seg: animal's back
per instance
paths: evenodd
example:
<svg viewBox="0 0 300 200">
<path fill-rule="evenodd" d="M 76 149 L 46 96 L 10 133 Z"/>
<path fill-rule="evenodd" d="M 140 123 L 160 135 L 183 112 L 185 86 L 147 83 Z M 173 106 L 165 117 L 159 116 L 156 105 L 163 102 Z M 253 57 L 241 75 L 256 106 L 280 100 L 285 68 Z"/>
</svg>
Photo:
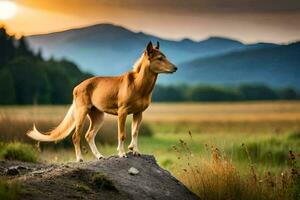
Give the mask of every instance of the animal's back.
<svg viewBox="0 0 300 200">
<path fill-rule="evenodd" d="M 90 105 L 96 107 L 97 109 L 110 114 L 117 114 L 118 104 L 118 94 L 119 88 L 122 82 L 122 78 L 123 77 L 120 76 L 116 77 L 94 77 L 86 80 L 81 83 L 74 89 L 75 93 L 79 96 L 78 94 L 89 97 L 87 100 Z"/>
</svg>

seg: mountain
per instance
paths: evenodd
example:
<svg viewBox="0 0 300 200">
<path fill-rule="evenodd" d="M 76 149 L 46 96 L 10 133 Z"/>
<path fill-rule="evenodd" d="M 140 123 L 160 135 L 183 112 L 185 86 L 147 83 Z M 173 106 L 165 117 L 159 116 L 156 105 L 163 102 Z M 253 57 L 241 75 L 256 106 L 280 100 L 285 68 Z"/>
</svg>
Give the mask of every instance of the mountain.
<svg viewBox="0 0 300 200">
<path fill-rule="evenodd" d="M 140 32 L 133 32 L 120 26 L 109 24 L 99 24 L 97 25 L 47 34 L 30 36 L 26 38 L 35 51 L 41 48 L 45 57 L 48 58 L 52 56 L 56 58 L 60 58 L 64 57 L 68 59 L 72 60 L 81 66 L 81 69 L 100 75 L 114 75 L 128 71 L 144 50 L 146 45 L 150 40 L 154 42 L 159 41 L 161 45 L 162 50 L 172 62 L 176 64 L 200 57 L 211 56 L 236 50 L 246 48 L 247 46 L 238 41 L 225 38 L 215 37 L 208 38 L 207 40 L 196 42 L 189 39 L 184 39 L 180 41 L 167 40 Z"/>
<path fill-rule="evenodd" d="M 237 85 L 244 83 L 263 83 L 275 87 L 286 87 L 291 86 L 300 89 L 300 81 L 299 77 L 300 73 L 300 42 L 290 44 L 263 48 L 256 48 L 243 51 L 232 52 L 221 55 L 213 56 L 206 58 L 200 58 L 180 64 L 178 71 L 171 80 L 179 82 L 198 83 L 200 82 L 208 84 Z"/>
<path fill-rule="evenodd" d="M 44 57 L 66 58 L 73 61 L 79 65 L 82 70 L 90 72 L 96 75 L 117 75 L 130 70 L 132 66 L 144 50 L 146 45 L 150 40 L 154 42 L 159 41 L 162 50 L 172 62 L 179 66 L 179 70 L 175 74 L 169 75 L 163 75 L 158 78 L 159 83 L 167 84 L 180 82 L 189 84 L 201 82 L 211 84 L 237 85 L 243 83 L 252 83 L 257 82 L 276 87 L 282 87 L 291 86 L 300 88 L 299 79 L 295 76 L 299 75 L 300 61 L 300 54 L 299 43 L 285 45 L 281 45 L 269 43 L 244 44 L 238 41 L 231 39 L 219 37 L 211 37 L 202 41 L 195 41 L 188 39 L 184 39 L 179 41 L 169 40 L 140 32 L 134 32 L 123 27 L 111 24 L 98 24 L 96 25 L 47 34 L 29 36 L 27 40 L 36 52 L 41 48 Z"/>
</svg>

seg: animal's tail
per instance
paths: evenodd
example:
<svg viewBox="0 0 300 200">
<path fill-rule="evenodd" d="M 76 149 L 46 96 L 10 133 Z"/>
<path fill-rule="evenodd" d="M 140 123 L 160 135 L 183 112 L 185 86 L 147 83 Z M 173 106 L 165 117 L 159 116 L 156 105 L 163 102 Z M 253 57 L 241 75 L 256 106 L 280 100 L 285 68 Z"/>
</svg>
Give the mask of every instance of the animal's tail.
<svg viewBox="0 0 300 200">
<path fill-rule="evenodd" d="M 65 117 L 61 123 L 54 129 L 44 134 L 39 132 L 36 128 L 34 124 L 33 126 L 33 130 L 27 132 L 27 135 L 32 138 L 39 141 L 46 141 L 48 142 L 55 141 L 63 139 L 69 135 L 72 131 L 74 129 L 75 125 L 74 115 L 75 107 L 74 102 L 69 109 Z"/>
</svg>

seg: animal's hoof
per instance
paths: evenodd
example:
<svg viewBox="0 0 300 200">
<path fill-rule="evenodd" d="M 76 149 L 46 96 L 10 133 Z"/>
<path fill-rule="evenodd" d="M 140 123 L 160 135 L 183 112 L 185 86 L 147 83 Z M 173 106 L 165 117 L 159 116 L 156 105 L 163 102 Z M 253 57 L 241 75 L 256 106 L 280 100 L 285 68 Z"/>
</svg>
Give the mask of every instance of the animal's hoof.
<svg viewBox="0 0 300 200">
<path fill-rule="evenodd" d="M 127 157 L 126 153 L 123 153 L 118 155 L 120 156 L 118 157 L 123 158 L 127 158 Z"/>
<path fill-rule="evenodd" d="M 132 152 L 134 156 L 140 156 L 141 155 L 138 151 L 134 151 Z"/>
<path fill-rule="evenodd" d="M 83 159 L 79 159 L 79 160 L 76 161 L 78 162 L 83 162 Z"/>
<path fill-rule="evenodd" d="M 138 150 L 134 150 L 133 148 L 129 148 L 128 154 L 129 153 L 130 153 L 134 156 L 140 156 L 141 155 Z"/>
<path fill-rule="evenodd" d="M 105 157 L 101 155 L 102 156 L 100 156 L 96 159 L 100 160 L 105 158 Z"/>
</svg>

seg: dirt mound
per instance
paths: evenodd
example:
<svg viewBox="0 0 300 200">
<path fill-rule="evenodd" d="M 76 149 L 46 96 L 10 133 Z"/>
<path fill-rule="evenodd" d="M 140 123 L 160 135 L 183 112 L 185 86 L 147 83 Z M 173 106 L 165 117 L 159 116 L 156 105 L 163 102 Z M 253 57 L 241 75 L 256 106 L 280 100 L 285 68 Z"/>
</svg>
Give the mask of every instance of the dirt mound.
<svg viewBox="0 0 300 200">
<path fill-rule="evenodd" d="M 113 156 L 102 160 L 79 163 L 55 164 L 48 165 L 44 164 L 35 164 L 16 162 L 0 161 L 0 174 L 1 178 L 19 180 L 22 186 L 22 199 L 114 199 L 135 199 L 139 200 L 154 199 L 176 199 L 180 200 L 199 199 L 167 171 L 159 167 L 154 157 L 148 155 L 136 156 L 130 155 L 126 158 L 120 158 Z"/>
</svg>

